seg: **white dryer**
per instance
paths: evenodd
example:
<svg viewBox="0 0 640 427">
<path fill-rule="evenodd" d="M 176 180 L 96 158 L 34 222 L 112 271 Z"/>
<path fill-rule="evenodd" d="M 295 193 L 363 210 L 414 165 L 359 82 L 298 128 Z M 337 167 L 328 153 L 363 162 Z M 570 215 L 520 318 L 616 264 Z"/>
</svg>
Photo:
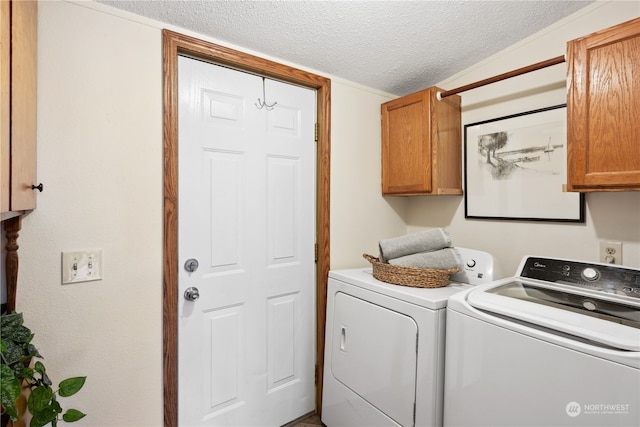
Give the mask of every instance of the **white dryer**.
<svg viewBox="0 0 640 427">
<path fill-rule="evenodd" d="M 330 271 L 328 284 L 322 415 L 322 422 L 329 427 L 348 426 L 438 426 L 442 424 L 443 399 L 445 316 L 447 301 L 450 296 L 469 288 L 471 284 L 479 284 L 492 281 L 493 259 L 489 253 L 458 247 L 466 264 L 465 270 L 452 276 L 450 286 L 434 289 L 399 286 L 379 281 L 372 277 L 372 268 Z"/>
</svg>

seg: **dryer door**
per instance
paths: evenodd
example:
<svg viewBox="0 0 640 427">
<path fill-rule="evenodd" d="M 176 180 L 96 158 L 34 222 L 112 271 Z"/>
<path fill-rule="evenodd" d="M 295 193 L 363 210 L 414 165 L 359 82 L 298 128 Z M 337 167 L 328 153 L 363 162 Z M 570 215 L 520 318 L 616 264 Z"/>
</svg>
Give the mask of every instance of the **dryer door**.
<svg viewBox="0 0 640 427">
<path fill-rule="evenodd" d="M 343 293 L 338 292 L 335 297 L 332 342 L 326 344 L 332 346 L 331 372 L 335 378 L 396 422 L 404 426 L 413 426 L 416 383 L 417 355 L 417 324 L 411 317 Z"/>
</svg>

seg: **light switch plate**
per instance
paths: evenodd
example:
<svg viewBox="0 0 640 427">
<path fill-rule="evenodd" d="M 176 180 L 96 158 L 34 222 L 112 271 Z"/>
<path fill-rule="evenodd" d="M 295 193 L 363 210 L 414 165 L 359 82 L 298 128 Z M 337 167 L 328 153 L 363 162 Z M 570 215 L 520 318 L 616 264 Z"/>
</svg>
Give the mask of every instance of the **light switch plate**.
<svg viewBox="0 0 640 427">
<path fill-rule="evenodd" d="M 102 280 L 102 249 L 87 250 L 68 252 L 62 252 L 62 284 Z"/>
</svg>

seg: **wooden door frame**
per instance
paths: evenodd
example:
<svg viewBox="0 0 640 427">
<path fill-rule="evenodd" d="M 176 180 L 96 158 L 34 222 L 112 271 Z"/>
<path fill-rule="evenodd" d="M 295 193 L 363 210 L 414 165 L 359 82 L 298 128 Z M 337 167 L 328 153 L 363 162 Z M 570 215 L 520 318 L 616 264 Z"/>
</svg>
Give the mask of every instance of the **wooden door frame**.
<svg viewBox="0 0 640 427">
<path fill-rule="evenodd" d="M 317 247 L 316 280 L 316 409 L 319 414 L 321 409 L 326 297 L 330 256 L 329 249 L 330 157 L 330 113 L 331 81 L 327 78 L 222 46 L 168 30 L 163 30 L 163 108 L 164 182 L 163 279 L 163 326 L 164 426 L 169 427 L 178 427 L 178 268 L 178 68 L 178 55 L 184 55 L 313 89 L 317 92 L 317 135 L 316 218 L 316 239 Z"/>
</svg>

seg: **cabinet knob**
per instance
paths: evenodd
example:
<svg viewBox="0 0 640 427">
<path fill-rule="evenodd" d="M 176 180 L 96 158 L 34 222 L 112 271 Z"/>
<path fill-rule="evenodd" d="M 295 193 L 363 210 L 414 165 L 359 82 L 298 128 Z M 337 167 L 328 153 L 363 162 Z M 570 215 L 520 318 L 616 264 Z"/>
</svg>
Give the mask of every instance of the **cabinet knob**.
<svg viewBox="0 0 640 427">
<path fill-rule="evenodd" d="M 38 183 L 40 184 L 36 186 L 37 185 L 32 185 L 31 188 L 32 190 L 36 190 L 36 189 L 40 192 L 44 191 L 43 190 L 43 185 L 42 183 Z"/>
</svg>

